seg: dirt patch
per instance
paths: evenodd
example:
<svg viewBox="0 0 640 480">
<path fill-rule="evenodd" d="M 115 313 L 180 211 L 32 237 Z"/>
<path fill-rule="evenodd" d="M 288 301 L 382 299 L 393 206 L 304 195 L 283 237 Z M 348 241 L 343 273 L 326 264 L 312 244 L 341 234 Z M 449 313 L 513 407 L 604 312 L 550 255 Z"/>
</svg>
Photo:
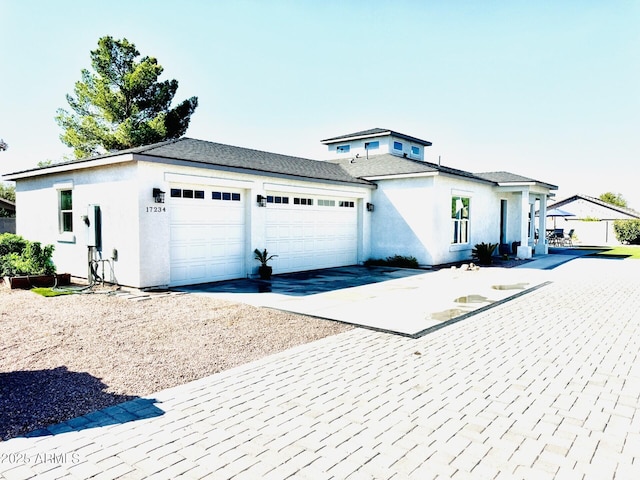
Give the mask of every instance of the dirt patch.
<svg viewBox="0 0 640 480">
<path fill-rule="evenodd" d="M 142 301 L 103 294 L 80 294 L 46 298 L 30 292 L 0 288 L 0 427 L 0 438 L 6 439 L 128 400 L 197 379 L 305 343 L 348 330 L 352 327 L 333 322 L 196 295 L 174 294 L 157 295 Z"/>
</svg>

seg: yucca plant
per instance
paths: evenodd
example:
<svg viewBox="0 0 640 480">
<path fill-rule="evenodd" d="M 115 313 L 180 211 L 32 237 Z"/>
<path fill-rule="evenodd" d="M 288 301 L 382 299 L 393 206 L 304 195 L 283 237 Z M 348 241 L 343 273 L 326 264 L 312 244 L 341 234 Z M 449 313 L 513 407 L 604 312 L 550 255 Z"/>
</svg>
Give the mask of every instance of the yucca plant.
<svg viewBox="0 0 640 480">
<path fill-rule="evenodd" d="M 477 260 L 480 265 L 490 265 L 492 262 L 492 256 L 494 252 L 498 245 L 497 243 L 485 243 L 483 242 L 479 244 L 476 244 L 472 251 L 472 256 Z"/>
</svg>

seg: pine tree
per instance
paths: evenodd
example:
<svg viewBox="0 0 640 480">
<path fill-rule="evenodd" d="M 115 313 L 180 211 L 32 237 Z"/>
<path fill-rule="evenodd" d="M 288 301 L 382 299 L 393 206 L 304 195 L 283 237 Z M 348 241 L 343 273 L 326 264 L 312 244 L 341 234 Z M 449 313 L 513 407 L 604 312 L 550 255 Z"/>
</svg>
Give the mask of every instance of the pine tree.
<svg viewBox="0 0 640 480">
<path fill-rule="evenodd" d="M 129 148 L 180 137 L 186 132 L 192 115 L 198 104 L 197 97 L 192 97 L 171 108 L 171 103 L 178 87 L 178 80 L 157 81 L 164 69 L 155 58 L 146 56 L 137 61 L 141 53 L 127 39 L 115 40 L 109 35 L 99 39 L 98 48 L 90 53 L 93 71 L 82 69 L 82 79 L 75 84 L 74 95 L 66 95 L 67 100 L 73 112 L 58 109 L 56 120 L 64 131 L 60 137 L 62 142 L 73 149 L 76 158 Z"/>
</svg>

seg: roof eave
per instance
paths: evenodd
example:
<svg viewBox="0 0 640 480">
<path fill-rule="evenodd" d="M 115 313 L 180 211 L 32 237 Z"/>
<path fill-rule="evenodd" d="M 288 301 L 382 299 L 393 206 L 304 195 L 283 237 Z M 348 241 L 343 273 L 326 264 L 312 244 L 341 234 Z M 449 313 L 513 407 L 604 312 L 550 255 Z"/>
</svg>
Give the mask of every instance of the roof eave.
<svg viewBox="0 0 640 480">
<path fill-rule="evenodd" d="M 80 169 L 100 167 L 115 164 L 130 162 L 136 160 L 137 154 L 128 153 L 126 154 L 95 158 L 91 158 L 60 164 L 56 164 L 44 167 L 11 173 L 2 176 L 6 180 L 12 181 L 66 172 Z"/>
</svg>

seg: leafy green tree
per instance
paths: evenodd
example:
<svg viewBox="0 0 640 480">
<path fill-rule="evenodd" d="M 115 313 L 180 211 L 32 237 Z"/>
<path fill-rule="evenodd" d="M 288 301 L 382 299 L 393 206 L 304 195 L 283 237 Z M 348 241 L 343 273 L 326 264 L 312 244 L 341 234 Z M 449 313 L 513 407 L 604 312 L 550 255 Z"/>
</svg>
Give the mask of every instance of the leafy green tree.
<svg viewBox="0 0 640 480">
<path fill-rule="evenodd" d="M 11 201 L 11 202 L 15 202 L 16 197 L 15 194 L 15 186 L 11 185 L 7 183 L 1 183 L 0 181 L 0 198 Z"/>
<path fill-rule="evenodd" d="M 171 104 L 178 87 L 178 80 L 157 81 L 164 69 L 155 58 L 146 56 L 137 60 L 141 53 L 127 39 L 115 40 L 109 35 L 99 39 L 98 48 L 90 53 L 93 72 L 83 68 L 81 75 L 82 79 L 75 84 L 74 95 L 65 96 L 73 112 L 62 109 L 57 110 L 56 121 L 64 131 L 60 138 L 62 142 L 73 149 L 76 158 L 129 148 L 180 137 L 186 132 L 192 115 L 198 104 L 197 97 L 192 97 L 171 108 Z"/>
<path fill-rule="evenodd" d="M 616 206 L 623 207 L 628 207 L 627 202 L 622 195 L 618 193 L 607 192 L 600 195 L 599 199 L 605 202 Z"/>
</svg>

